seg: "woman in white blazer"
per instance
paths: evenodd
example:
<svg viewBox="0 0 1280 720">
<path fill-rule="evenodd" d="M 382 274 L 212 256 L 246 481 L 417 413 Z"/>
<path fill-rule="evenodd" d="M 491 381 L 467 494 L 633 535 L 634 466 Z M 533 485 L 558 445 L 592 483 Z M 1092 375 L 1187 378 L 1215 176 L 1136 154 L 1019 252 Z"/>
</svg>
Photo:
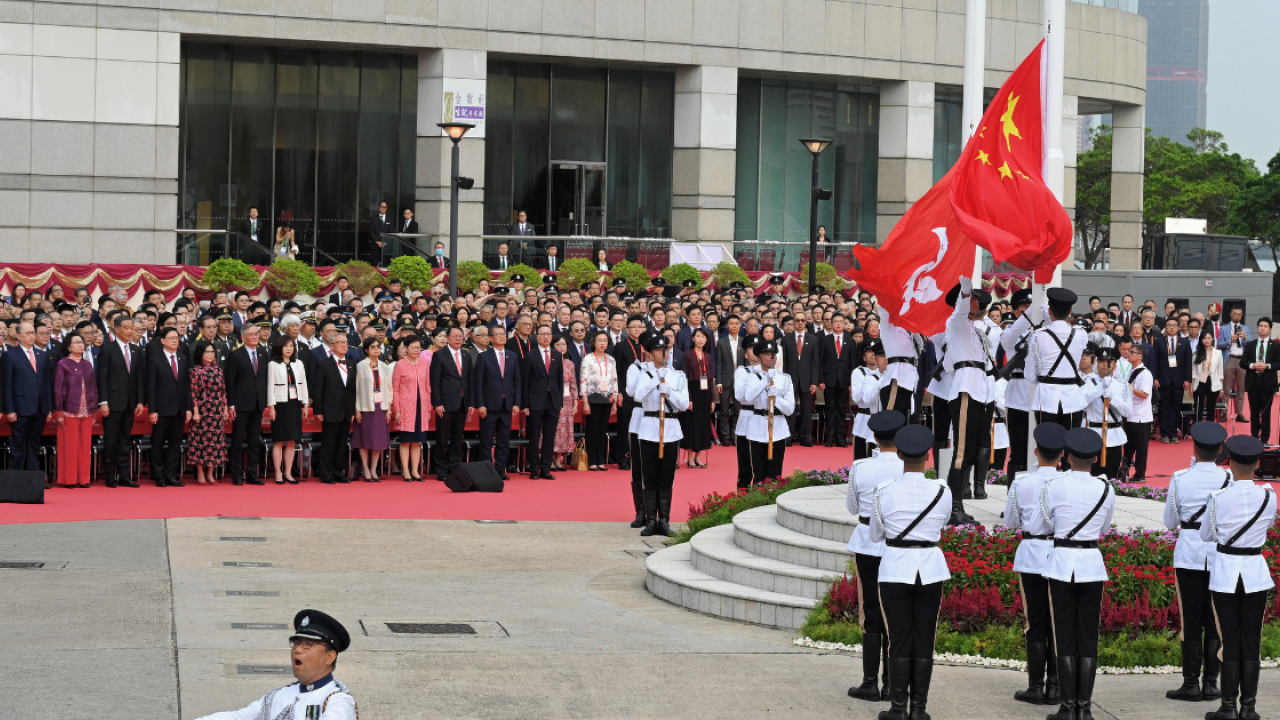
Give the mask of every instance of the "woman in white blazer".
<svg viewBox="0 0 1280 720">
<path fill-rule="evenodd" d="M 1205 420 L 1216 421 L 1216 404 L 1223 385 L 1224 374 L 1222 352 L 1216 348 L 1216 340 L 1211 330 L 1205 330 L 1201 334 L 1193 356 L 1192 388 L 1194 401 L 1196 421 Z"/>
<path fill-rule="evenodd" d="M 298 484 L 298 480 L 288 475 L 292 470 L 296 444 L 301 440 L 303 408 L 311 406 L 305 368 L 298 356 L 298 346 L 296 341 L 287 335 L 281 335 L 272 344 L 272 358 L 268 368 L 268 407 L 267 414 L 272 423 L 272 450 L 276 484 Z"/>
<path fill-rule="evenodd" d="M 384 350 L 382 341 L 376 335 L 366 339 L 361 345 L 367 357 L 356 365 L 356 411 L 351 446 L 359 451 L 362 465 L 362 477 L 367 482 L 380 482 L 379 461 L 383 454 L 389 447 L 389 421 L 392 396 L 393 365 L 379 361 Z"/>
</svg>

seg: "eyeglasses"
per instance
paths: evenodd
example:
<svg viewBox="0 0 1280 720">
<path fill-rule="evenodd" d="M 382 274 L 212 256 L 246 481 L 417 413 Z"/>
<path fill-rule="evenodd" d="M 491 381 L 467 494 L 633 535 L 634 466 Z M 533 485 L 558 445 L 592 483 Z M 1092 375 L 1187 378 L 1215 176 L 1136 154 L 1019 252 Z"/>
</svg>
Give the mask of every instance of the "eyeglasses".
<svg viewBox="0 0 1280 720">
<path fill-rule="evenodd" d="M 300 647 L 305 650 L 309 650 L 313 648 L 317 645 L 321 645 L 327 647 L 327 643 L 319 640 L 297 638 L 290 640 L 291 648 L 296 648 Z"/>
</svg>

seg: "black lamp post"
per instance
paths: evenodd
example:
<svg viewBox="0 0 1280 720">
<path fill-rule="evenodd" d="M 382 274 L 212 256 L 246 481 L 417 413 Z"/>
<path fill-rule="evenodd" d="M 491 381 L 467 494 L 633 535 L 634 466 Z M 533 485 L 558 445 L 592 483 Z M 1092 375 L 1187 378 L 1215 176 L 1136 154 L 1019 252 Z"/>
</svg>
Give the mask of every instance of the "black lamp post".
<svg viewBox="0 0 1280 720">
<path fill-rule="evenodd" d="M 817 231 L 817 207 L 819 200 L 829 200 L 832 196 L 832 191 L 819 188 L 819 156 L 834 141 L 827 139 L 806 138 L 798 140 L 812 153 L 812 173 L 809 241 L 810 253 L 808 275 L 808 286 L 811 292 L 816 284 Z"/>
<path fill-rule="evenodd" d="M 450 269 L 449 293 L 453 297 L 457 297 L 458 291 L 457 281 L 458 243 L 459 189 L 470 189 L 474 183 L 473 179 L 460 176 L 460 141 L 467 131 L 473 128 L 474 124 L 455 122 L 439 123 L 438 126 L 447 133 L 452 142 L 450 214 L 450 257 L 453 265 Z"/>
</svg>

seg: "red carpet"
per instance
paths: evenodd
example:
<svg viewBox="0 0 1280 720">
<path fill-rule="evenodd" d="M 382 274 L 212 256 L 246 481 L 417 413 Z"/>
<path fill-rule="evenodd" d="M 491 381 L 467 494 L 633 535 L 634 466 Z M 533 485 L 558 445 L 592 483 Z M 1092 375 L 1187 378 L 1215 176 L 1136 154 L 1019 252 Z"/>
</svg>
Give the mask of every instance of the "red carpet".
<svg viewBox="0 0 1280 720">
<path fill-rule="evenodd" d="M 312 479 L 297 486 L 233 486 L 226 478 L 217 486 L 198 486 L 190 479 L 186 488 L 156 488 L 144 479 L 141 489 L 95 487 L 71 490 L 56 487 L 46 492 L 44 505 L 0 505 L 0 524 L 221 516 L 256 516 L 286 518 L 439 519 L 554 521 L 629 521 L 632 517 L 629 473 L 612 468 L 608 473 L 559 472 L 555 481 L 529 480 L 525 475 L 513 475 L 502 494 L 466 493 L 454 494 L 440 482 L 405 483 L 397 478 L 374 484 L 324 485 Z M 730 493 L 736 487 L 736 457 L 733 448 L 713 448 L 708 469 L 680 469 L 676 476 L 672 508 L 673 522 L 686 520 L 689 506 L 711 492 Z M 1147 484 L 1166 487 L 1171 473 L 1191 463 L 1191 442 L 1175 445 L 1151 443 Z M 786 469 L 834 468 L 851 462 L 852 449 L 792 446 L 786 453 Z"/>
</svg>

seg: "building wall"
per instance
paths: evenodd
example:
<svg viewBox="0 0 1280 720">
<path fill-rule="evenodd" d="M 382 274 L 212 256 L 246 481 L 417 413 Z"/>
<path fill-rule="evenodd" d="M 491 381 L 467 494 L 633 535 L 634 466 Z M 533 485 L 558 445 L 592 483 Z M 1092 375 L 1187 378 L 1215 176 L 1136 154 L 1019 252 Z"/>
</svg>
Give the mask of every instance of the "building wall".
<svg viewBox="0 0 1280 720">
<path fill-rule="evenodd" d="M 467 53 L 467 64 L 482 67 L 487 53 L 577 61 L 655 64 L 681 71 L 700 66 L 734 69 L 741 75 L 779 74 L 812 79 L 961 84 L 965 0 L 273 0 L 109 0 L 69 4 L 38 0 L 0 0 L 0 118 L 0 143 L 18 149 L 0 156 L 0 253 L 6 258 L 31 260 L 173 262 L 174 236 L 163 231 L 176 219 L 178 49 L 180 38 L 216 38 L 225 41 L 396 48 Z M 1120 104 L 1143 105 L 1146 62 L 1145 20 L 1129 12 L 1068 2 L 1066 94 Z M 677 136 L 674 184 L 682 214 L 672 221 L 697 239 L 731 241 L 733 209 L 725 207 L 728 189 L 704 176 L 712 155 L 723 168 L 727 148 L 710 146 L 705 131 L 688 148 Z M 987 85 L 996 87 L 1041 38 L 1041 0 L 988 0 Z M 424 232 L 441 226 L 441 174 L 447 187 L 447 155 L 429 118 L 440 114 L 440 100 L 419 92 L 418 216 Z M 465 195 L 462 236 L 477 237 L 483 199 L 483 139 L 464 139 L 462 174 L 477 177 L 476 189 Z M 727 102 L 699 85 L 689 104 L 721 125 L 734 128 L 735 119 L 714 115 Z M 448 61 L 427 72 L 420 88 L 452 73 Z M 469 242 L 459 257 L 479 256 L 479 243 Z M 905 208 L 913 198 L 894 196 L 890 205 Z M 687 116 L 677 107 L 677 126 Z"/>
<path fill-rule="evenodd" d="M 1164 136 L 1186 144 L 1188 131 L 1205 126 L 1207 111 L 1207 72 L 1209 5 L 1208 0 L 1142 0 L 1139 11 L 1149 24 L 1147 123 L 1156 137 Z"/>
</svg>

